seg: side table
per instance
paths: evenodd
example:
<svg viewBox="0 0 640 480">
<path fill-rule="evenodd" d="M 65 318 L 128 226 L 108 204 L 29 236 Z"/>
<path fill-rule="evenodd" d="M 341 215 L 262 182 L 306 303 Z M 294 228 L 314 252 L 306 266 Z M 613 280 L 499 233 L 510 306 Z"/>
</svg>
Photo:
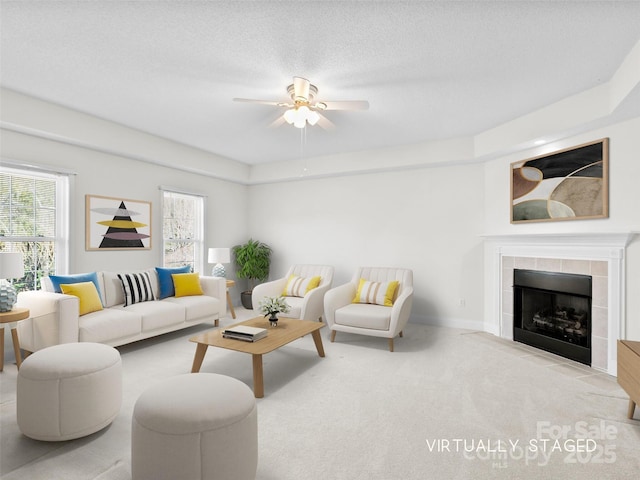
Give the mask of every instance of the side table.
<svg viewBox="0 0 640 480">
<path fill-rule="evenodd" d="M 226 293 L 227 301 L 233 319 L 237 318 L 236 317 L 233 304 L 231 300 L 229 289 L 231 287 L 235 286 L 235 281 L 233 280 L 226 280 L 226 286 L 227 288 Z"/>
<path fill-rule="evenodd" d="M 0 372 L 3 371 L 4 365 L 4 333 L 6 327 L 10 328 L 12 336 L 13 345 L 16 361 L 17 368 L 20 368 L 22 360 L 17 329 L 17 325 L 18 321 L 29 318 L 31 312 L 26 308 L 17 307 L 7 312 L 0 312 Z"/>
<path fill-rule="evenodd" d="M 633 418 L 636 404 L 640 402 L 640 342 L 627 340 L 618 340 L 617 349 L 617 381 L 630 397 L 627 415 L 629 419 Z"/>
</svg>

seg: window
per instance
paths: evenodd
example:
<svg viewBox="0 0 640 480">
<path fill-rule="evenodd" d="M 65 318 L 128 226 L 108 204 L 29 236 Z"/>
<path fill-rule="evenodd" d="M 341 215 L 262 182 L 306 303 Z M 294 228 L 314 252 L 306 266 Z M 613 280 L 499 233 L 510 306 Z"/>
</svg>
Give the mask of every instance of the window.
<svg viewBox="0 0 640 480">
<path fill-rule="evenodd" d="M 13 168 L 1 167 L 0 175 L 0 251 L 19 252 L 23 254 L 25 276 L 20 279 L 14 279 L 13 283 L 17 291 L 40 289 L 40 279 L 57 271 L 66 271 L 68 259 L 68 214 L 69 180 L 68 175 L 57 174 Z"/>
<path fill-rule="evenodd" d="M 168 267 L 173 267 L 185 265 L 190 265 L 193 271 L 202 271 L 204 244 L 204 196 L 179 192 L 163 188 L 163 266 Z"/>
</svg>

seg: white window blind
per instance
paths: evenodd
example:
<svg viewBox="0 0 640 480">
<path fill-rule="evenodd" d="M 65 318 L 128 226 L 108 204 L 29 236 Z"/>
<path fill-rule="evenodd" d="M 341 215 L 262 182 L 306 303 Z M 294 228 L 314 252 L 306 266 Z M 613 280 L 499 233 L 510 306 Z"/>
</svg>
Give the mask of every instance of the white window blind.
<svg viewBox="0 0 640 480">
<path fill-rule="evenodd" d="M 173 267 L 185 265 L 190 265 L 194 272 L 203 271 L 204 233 L 204 198 L 199 195 L 165 189 L 162 189 L 163 200 L 162 204 L 163 222 L 163 265 L 167 267 Z"/>
<path fill-rule="evenodd" d="M 39 172 L 14 168 L 0 167 L 0 251 L 19 252 L 23 254 L 25 274 L 23 278 L 14 280 L 14 285 L 18 291 L 40 289 L 40 278 L 66 269 L 68 254 L 68 212 L 69 180 L 67 175 Z"/>
</svg>

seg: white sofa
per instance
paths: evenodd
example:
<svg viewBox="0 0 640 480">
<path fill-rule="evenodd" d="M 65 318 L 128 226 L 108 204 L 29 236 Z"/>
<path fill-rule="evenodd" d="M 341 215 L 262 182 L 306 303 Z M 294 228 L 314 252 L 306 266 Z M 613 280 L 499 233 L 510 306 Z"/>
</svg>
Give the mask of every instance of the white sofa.
<svg viewBox="0 0 640 480">
<path fill-rule="evenodd" d="M 32 353 L 49 346 L 65 343 L 80 342 L 94 342 L 117 346 L 207 322 L 218 327 L 219 318 L 226 313 L 226 282 L 224 278 L 201 276 L 199 280 L 204 294 L 178 297 L 172 296 L 158 300 L 140 302 L 126 307 L 123 288 L 117 272 L 96 272 L 104 309 L 79 316 L 79 297 L 55 292 L 49 277 L 42 280 L 42 290 L 18 293 L 18 306 L 29 308 L 31 317 L 17 324 L 21 348 Z M 149 274 L 154 295 L 158 299 L 159 288 L 157 271 L 153 269 L 143 270 Z"/>
</svg>

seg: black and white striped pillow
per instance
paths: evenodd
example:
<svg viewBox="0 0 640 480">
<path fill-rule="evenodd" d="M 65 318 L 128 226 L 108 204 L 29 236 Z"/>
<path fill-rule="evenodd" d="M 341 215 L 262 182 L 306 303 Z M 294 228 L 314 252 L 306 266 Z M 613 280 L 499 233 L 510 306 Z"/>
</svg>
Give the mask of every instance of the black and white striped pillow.
<svg viewBox="0 0 640 480">
<path fill-rule="evenodd" d="M 125 307 L 141 302 L 150 301 L 155 299 L 152 289 L 149 274 L 145 272 L 138 273 L 118 274 L 118 278 L 121 280 L 123 288 L 125 300 Z"/>
</svg>

